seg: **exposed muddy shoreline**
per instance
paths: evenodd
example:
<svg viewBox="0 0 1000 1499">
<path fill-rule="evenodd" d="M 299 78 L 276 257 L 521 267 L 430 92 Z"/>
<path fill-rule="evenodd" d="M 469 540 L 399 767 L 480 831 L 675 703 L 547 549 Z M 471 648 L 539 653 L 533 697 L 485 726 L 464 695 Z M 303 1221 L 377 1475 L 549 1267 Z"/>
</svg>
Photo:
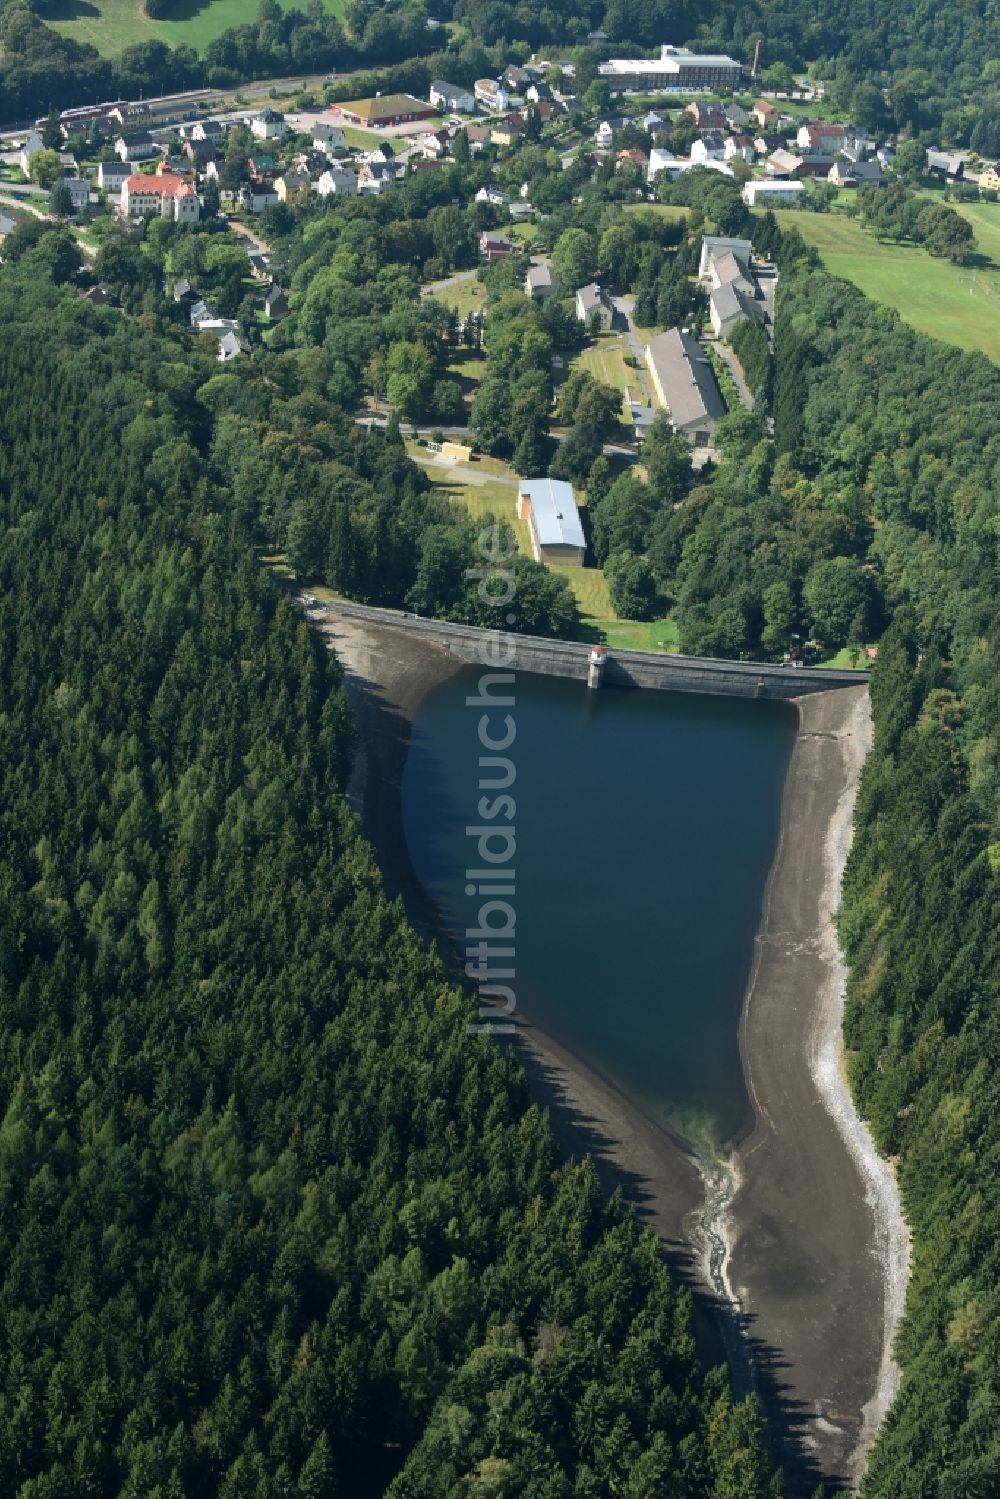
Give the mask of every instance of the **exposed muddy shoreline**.
<svg viewBox="0 0 1000 1499">
<path fill-rule="evenodd" d="M 792 1490 L 807 1493 L 820 1477 L 856 1481 L 866 1448 L 896 1389 L 890 1346 L 905 1287 L 906 1251 L 892 1171 L 878 1156 L 856 1114 L 839 1067 L 844 974 L 832 922 L 851 833 L 854 796 L 868 740 L 867 692 L 850 688 L 798 700 L 800 725 L 784 791 L 779 847 L 770 876 L 741 1027 L 741 1050 L 756 1122 L 725 1162 L 698 1162 L 682 1143 L 647 1118 L 609 1082 L 520 1014 L 514 1039 L 537 1096 L 550 1107 L 557 1134 L 570 1152 L 591 1151 L 607 1186 L 621 1184 L 662 1239 L 673 1270 L 717 1310 L 720 1290 L 736 1298 L 745 1339 L 725 1308 L 719 1326 L 738 1386 L 749 1383 L 748 1348 L 753 1356 L 753 1374 L 772 1415 Z M 400 792 L 413 715 L 425 693 L 454 674 L 463 664 L 418 636 L 330 613 L 316 621 L 341 660 L 360 731 L 360 748 L 348 796 L 374 846 L 390 894 L 402 897 L 412 923 L 450 959 L 451 947 L 437 912 L 415 877 L 404 836 Z"/>
</svg>

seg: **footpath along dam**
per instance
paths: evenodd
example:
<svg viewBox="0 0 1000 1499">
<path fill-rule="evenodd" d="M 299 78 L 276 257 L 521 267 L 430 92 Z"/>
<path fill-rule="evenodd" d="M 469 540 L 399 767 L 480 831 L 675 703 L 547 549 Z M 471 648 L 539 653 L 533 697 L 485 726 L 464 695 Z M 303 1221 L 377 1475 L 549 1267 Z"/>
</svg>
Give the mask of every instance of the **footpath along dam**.
<svg viewBox="0 0 1000 1499">
<path fill-rule="evenodd" d="M 603 686 L 689 692 L 756 698 L 795 698 L 814 693 L 867 685 L 868 671 L 786 666 L 615 649 L 606 650 L 603 671 Z M 484 648 L 493 631 L 412 616 L 396 611 L 337 601 L 317 600 L 307 593 L 300 596 L 314 619 L 338 615 L 419 637 L 459 662 L 477 665 L 494 664 Z M 512 669 L 588 682 L 592 646 L 584 643 L 560 641 L 511 633 L 502 638 L 516 642 Z"/>
</svg>

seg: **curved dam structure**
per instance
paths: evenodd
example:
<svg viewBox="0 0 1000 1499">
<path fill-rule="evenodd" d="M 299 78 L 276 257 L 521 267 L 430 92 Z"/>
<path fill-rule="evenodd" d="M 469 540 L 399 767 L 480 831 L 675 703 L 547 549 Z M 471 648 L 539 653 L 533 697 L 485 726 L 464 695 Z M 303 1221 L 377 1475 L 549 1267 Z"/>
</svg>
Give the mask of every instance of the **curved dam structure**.
<svg viewBox="0 0 1000 1499">
<path fill-rule="evenodd" d="M 639 688 L 761 698 L 791 699 L 818 692 L 868 685 L 867 671 L 786 666 L 764 663 L 749 663 L 607 648 L 604 653 L 601 685 L 624 688 Z M 462 663 L 505 665 L 516 670 L 587 681 L 591 663 L 591 645 L 495 631 L 427 619 L 390 610 L 337 601 L 322 601 L 301 595 L 313 616 L 338 615 L 420 637 Z M 488 641 L 502 640 L 507 650 L 503 658 L 487 655 Z"/>
</svg>

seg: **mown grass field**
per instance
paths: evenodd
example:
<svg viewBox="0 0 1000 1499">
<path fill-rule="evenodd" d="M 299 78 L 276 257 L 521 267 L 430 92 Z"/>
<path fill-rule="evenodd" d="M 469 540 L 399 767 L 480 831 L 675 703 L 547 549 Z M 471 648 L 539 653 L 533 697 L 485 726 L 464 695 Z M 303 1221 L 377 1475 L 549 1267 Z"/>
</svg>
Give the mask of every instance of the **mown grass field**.
<svg viewBox="0 0 1000 1499">
<path fill-rule="evenodd" d="M 907 323 L 922 332 L 969 351 L 979 350 L 1000 363 L 1000 204 L 954 205 L 973 226 L 979 247 L 973 264 L 961 268 L 933 257 L 918 246 L 881 243 L 856 221 L 839 213 L 817 214 L 804 210 L 782 210 L 778 221 L 784 226 L 795 226 L 807 241 L 817 247 L 828 270 L 856 284 L 867 296 L 895 308 Z"/>
<path fill-rule="evenodd" d="M 598 380 L 622 391 L 622 420 L 631 421 L 631 413 L 628 403 L 629 399 L 643 401 L 642 385 L 637 371 L 625 364 L 625 357 L 629 350 L 628 340 L 622 335 L 602 336 L 572 360 L 572 368 L 585 370 Z"/>
<path fill-rule="evenodd" d="M 424 295 L 432 297 L 443 305 L 455 311 L 458 317 L 463 318 L 473 311 L 478 312 L 482 310 L 486 299 L 486 286 L 473 275 L 449 285 L 433 289 L 425 288 Z"/>
<path fill-rule="evenodd" d="M 134 43 L 158 39 L 173 45 L 187 44 L 199 51 L 225 30 L 254 20 L 257 7 L 251 0 L 178 0 L 175 20 L 154 22 L 146 17 L 141 0 L 54 0 L 46 10 L 45 19 L 63 34 L 81 43 L 91 43 L 104 55 L 113 56 Z M 326 10 L 338 14 L 343 11 L 343 0 L 323 0 Z M 295 0 L 278 0 L 284 10 L 290 8 Z"/>
</svg>

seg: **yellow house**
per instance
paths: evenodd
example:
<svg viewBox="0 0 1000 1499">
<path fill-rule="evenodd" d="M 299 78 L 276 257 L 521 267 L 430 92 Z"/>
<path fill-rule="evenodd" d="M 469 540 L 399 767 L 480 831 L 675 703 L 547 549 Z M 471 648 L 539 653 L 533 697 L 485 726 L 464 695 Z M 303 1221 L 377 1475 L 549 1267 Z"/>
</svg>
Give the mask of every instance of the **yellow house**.
<svg viewBox="0 0 1000 1499">
<path fill-rule="evenodd" d="M 990 191 L 1000 193 L 1000 163 L 990 167 L 979 176 L 978 185 L 981 191 Z"/>
</svg>

